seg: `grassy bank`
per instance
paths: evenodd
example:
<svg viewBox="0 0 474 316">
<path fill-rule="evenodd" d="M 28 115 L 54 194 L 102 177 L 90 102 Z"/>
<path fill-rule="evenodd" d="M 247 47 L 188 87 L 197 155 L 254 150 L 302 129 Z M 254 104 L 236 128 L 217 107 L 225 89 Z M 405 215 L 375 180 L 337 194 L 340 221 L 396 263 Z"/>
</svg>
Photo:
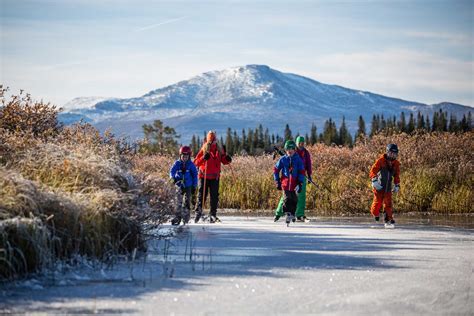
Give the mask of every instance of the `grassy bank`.
<svg viewBox="0 0 474 316">
<path fill-rule="evenodd" d="M 8 99 L 1 95 L 5 105 L 0 111 L 0 279 L 11 279 L 52 266 L 58 260 L 75 261 L 78 257 L 108 261 L 118 254 L 126 254 L 146 248 L 146 239 L 153 229 L 168 219 L 169 215 L 174 212 L 174 204 L 170 203 L 175 195 L 174 188 L 165 181 L 148 177 L 145 173 L 133 172 L 130 160 L 131 155 L 124 143 L 109 134 L 102 136 L 91 125 L 83 124 L 67 127 L 60 126 L 56 119 L 57 110 L 49 105 L 31 101 L 28 97 L 18 96 Z"/>
</svg>

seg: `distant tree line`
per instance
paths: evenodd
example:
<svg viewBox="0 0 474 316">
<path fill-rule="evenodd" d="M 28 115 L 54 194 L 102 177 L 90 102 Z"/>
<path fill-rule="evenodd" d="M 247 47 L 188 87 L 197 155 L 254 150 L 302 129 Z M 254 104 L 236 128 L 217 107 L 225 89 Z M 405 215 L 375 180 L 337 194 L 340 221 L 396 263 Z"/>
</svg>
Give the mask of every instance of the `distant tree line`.
<svg viewBox="0 0 474 316">
<path fill-rule="evenodd" d="M 433 113 L 431 118 L 427 115 L 410 113 L 408 118 L 403 111 L 398 118 L 396 116 L 386 117 L 382 115 L 373 115 L 368 133 L 363 116 L 359 115 L 357 131 L 353 137 L 348 130 L 344 116 L 338 129 L 332 117 L 325 121 L 322 132 L 318 134 L 316 124 L 312 124 L 309 131 L 303 135 L 298 133 L 294 134 L 287 123 L 282 135 L 272 133 L 260 123 L 255 129 L 249 128 L 238 131 L 228 128 L 225 135 L 220 135 L 220 143 L 225 145 L 228 153 L 232 155 L 241 154 L 258 155 L 264 153 L 269 153 L 273 151 L 274 146 L 282 146 L 285 140 L 294 139 L 300 135 L 305 136 L 306 144 L 322 143 L 329 145 L 353 146 L 356 140 L 366 137 L 371 137 L 378 134 L 382 134 L 386 136 L 401 133 L 446 132 L 461 133 L 473 130 L 471 111 L 464 115 L 459 121 L 454 114 L 440 110 Z M 176 154 L 179 147 L 178 142 L 179 136 L 173 128 L 165 126 L 161 121 L 157 120 L 150 124 L 142 125 L 145 137 L 140 146 L 140 152 L 147 153 Z M 193 153 L 197 153 L 206 137 L 206 130 L 201 137 L 193 134 L 190 146 Z"/>
</svg>

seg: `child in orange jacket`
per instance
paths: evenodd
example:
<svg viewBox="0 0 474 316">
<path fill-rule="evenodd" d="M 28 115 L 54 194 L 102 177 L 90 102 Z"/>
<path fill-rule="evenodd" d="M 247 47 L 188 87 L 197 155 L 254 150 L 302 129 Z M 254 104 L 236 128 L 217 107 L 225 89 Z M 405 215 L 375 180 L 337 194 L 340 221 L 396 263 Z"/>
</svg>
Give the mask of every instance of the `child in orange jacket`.
<svg viewBox="0 0 474 316">
<path fill-rule="evenodd" d="M 398 153 L 398 146 L 395 144 L 389 144 L 386 148 L 386 153 L 380 156 L 375 162 L 370 171 L 369 175 L 372 182 L 374 197 L 372 205 L 370 210 L 376 221 L 379 221 L 380 210 L 383 203 L 385 215 L 385 223 L 390 224 L 394 224 L 395 222 L 393 218 L 392 203 L 392 192 L 397 193 L 400 189 L 400 164 L 397 159 Z M 394 186 L 392 190 L 392 180 L 393 178 Z"/>
</svg>

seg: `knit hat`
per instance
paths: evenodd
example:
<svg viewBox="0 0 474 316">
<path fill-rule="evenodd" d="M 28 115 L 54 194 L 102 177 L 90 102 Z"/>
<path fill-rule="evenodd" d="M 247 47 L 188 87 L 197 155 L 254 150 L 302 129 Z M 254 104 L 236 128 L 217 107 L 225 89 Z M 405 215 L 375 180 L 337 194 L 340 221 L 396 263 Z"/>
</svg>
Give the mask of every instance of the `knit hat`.
<svg viewBox="0 0 474 316">
<path fill-rule="evenodd" d="M 298 136 L 295 141 L 296 144 L 299 144 L 300 142 L 304 143 L 305 141 L 304 137 L 302 136 Z"/>
<path fill-rule="evenodd" d="M 211 143 L 212 142 L 216 140 L 216 132 L 214 131 L 209 131 L 207 135 L 207 142 Z"/>
<path fill-rule="evenodd" d="M 284 149 L 287 150 L 293 149 L 293 151 L 296 147 L 296 145 L 294 141 L 293 140 L 289 140 L 285 142 Z"/>
</svg>

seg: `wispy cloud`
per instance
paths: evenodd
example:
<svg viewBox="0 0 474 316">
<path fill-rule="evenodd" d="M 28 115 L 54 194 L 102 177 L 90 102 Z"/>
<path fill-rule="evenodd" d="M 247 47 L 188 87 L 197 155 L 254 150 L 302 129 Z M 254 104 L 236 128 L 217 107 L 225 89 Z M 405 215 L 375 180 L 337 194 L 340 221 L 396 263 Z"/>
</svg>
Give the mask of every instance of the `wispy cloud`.
<svg viewBox="0 0 474 316">
<path fill-rule="evenodd" d="M 187 18 L 187 16 L 184 16 L 177 18 L 164 21 L 163 21 L 159 23 L 153 24 L 136 29 L 135 32 L 140 32 L 154 28 L 164 25 L 180 21 Z"/>
</svg>

